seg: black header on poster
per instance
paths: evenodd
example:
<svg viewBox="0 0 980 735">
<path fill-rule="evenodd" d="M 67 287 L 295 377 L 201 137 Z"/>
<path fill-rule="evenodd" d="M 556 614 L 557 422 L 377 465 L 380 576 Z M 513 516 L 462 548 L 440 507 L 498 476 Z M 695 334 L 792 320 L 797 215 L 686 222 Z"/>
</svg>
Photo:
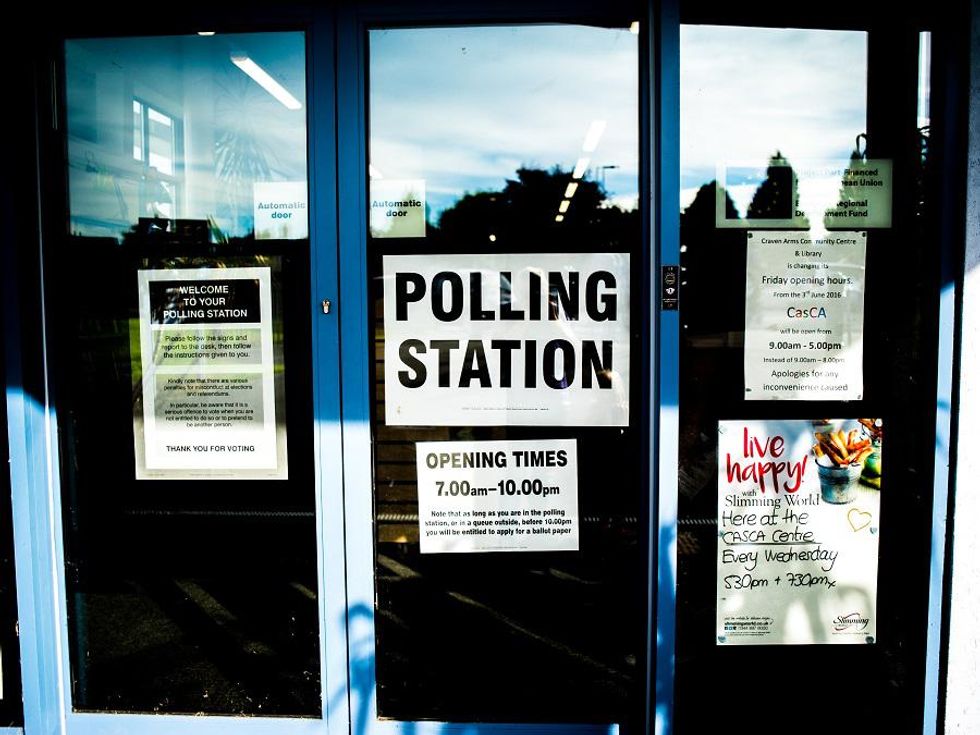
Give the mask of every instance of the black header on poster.
<svg viewBox="0 0 980 735">
<path fill-rule="evenodd" d="M 260 285 L 258 279 L 231 279 L 219 280 L 203 279 L 205 280 L 149 281 L 149 292 L 152 324 L 196 324 L 257 323 L 261 322 L 260 305 Z"/>
</svg>

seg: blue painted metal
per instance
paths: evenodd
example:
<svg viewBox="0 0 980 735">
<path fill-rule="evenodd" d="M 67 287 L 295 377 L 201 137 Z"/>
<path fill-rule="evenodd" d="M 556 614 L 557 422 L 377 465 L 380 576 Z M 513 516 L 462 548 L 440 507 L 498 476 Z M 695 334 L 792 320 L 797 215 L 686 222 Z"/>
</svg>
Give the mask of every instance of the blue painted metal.
<svg viewBox="0 0 980 735">
<path fill-rule="evenodd" d="M 33 289 L 29 301 L 25 297 L 24 308 L 41 317 L 26 321 L 21 310 L 18 267 L 4 268 L 3 284 L 6 350 L 6 388 L 14 541 L 25 726 L 30 733 L 54 733 L 62 729 L 64 713 L 61 695 L 64 684 L 59 619 L 62 608 L 57 593 L 57 565 L 52 477 L 52 459 L 54 420 L 45 375 L 24 375 L 21 350 L 27 345 L 33 348 L 43 343 L 43 335 L 22 333 L 24 324 L 43 324 L 43 289 Z M 16 248 L 20 244 L 4 238 L 4 263 L 19 264 Z M 34 262 L 40 270 L 41 252 L 39 248 Z"/>
<path fill-rule="evenodd" d="M 923 735 L 933 735 L 944 730 L 945 699 L 949 638 L 949 595 L 952 583 L 946 556 L 952 553 L 953 516 L 955 501 L 955 459 L 957 448 L 963 444 L 957 437 L 959 402 L 957 379 L 960 373 L 959 357 L 962 346 L 962 319 L 965 254 L 962 244 L 968 236 L 968 203 L 956 196 L 946 195 L 939 200 L 940 283 L 937 363 L 935 449 L 925 672 Z M 967 186 L 966 161 L 971 160 L 968 140 L 961 127 L 970 101 L 964 97 L 969 86 L 955 57 L 943 43 L 934 54 L 935 45 L 929 43 L 931 105 L 936 107 L 929 114 L 941 123 L 932 127 L 931 136 L 939 137 L 940 145 L 932 144 L 940 173 L 942 191 L 951 192 Z"/>
<path fill-rule="evenodd" d="M 936 735 L 938 724 L 941 659 L 943 645 L 942 624 L 945 593 L 945 561 L 947 537 L 947 514 L 950 486 L 950 466 L 954 349 L 955 344 L 956 284 L 949 284 L 941 291 L 940 304 L 936 430 L 931 549 L 926 650 L 923 735 Z"/>
<path fill-rule="evenodd" d="M 43 405 L 23 390 L 8 371 L 7 402 L 15 562 L 17 578 L 18 615 L 20 623 L 21 668 L 25 724 L 29 732 L 58 732 L 61 722 L 58 672 L 60 656 L 57 646 L 58 632 L 52 597 L 54 578 L 52 563 L 53 555 L 45 525 L 49 515 L 45 460 L 45 413 Z M 18 344 L 12 341 L 8 344 L 11 350 Z"/>
<path fill-rule="evenodd" d="M 321 685 L 323 714 L 330 732 L 344 734 L 349 730 L 348 682 L 345 652 L 347 648 L 344 517 L 344 483 L 341 447 L 340 372 L 340 329 L 335 310 L 327 316 L 320 308 L 321 299 L 337 300 L 338 288 L 336 140 L 335 49 L 333 17 L 325 11 L 318 14 L 308 38 L 310 52 L 308 56 L 310 195 L 312 327 L 315 468 L 318 545 L 320 574 L 318 599 L 321 615 Z"/>
<path fill-rule="evenodd" d="M 654 733 L 672 733 L 675 647 L 677 500 L 677 480 L 679 401 L 679 360 L 680 326 L 679 311 L 660 312 L 657 342 L 659 400 L 654 412 L 656 445 L 657 501 L 657 534 L 658 552 L 656 618 L 656 677 Z M 659 259 L 654 265 L 657 274 L 661 264 L 679 264 L 680 254 L 679 148 L 680 130 L 680 36 L 678 0 L 664 0 L 660 5 L 659 24 L 655 30 L 658 70 L 657 128 L 658 132 L 657 165 L 658 177 L 655 202 L 655 217 Z"/>
<path fill-rule="evenodd" d="M 644 519 L 647 531 L 646 596 L 646 615 L 644 661 L 644 682 L 642 726 L 644 732 L 653 733 L 655 714 L 655 697 L 657 674 L 656 612 L 658 585 L 654 572 L 658 567 L 658 536 L 654 533 L 657 503 L 658 444 L 657 425 L 658 401 L 656 342 L 659 331 L 657 298 L 659 294 L 656 263 L 659 259 L 654 245 L 656 229 L 657 150 L 656 106 L 653 101 L 658 98 L 657 53 L 659 48 L 655 40 L 655 29 L 659 28 L 659 7 L 649 2 L 639 32 L 639 122 L 640 136 L 639 179 L 640 201 L 649 203 L 641 219 L 642 285 L 646 298 L 642 312 L 641 373 L 643 377 L 641 443 L 645 450 L 644 470 L 647 487 L 647 511 Z"/>
<path fill-rule="evenodd" d="M 373 502 L 371 434 L 372 375 L 367 258 L 367 177 L 365 95 L 366 51 L 365 34 L 355 11 L 346 7 L 337 18 L 337 148 L 339 246 L 341 257 L 341 308 L 343 437 L 347 566 L 347 600 L 348 662 L 351 732 L 360 735 L 369 731 L 376 720 L 375 673 Z"/>
</svg>

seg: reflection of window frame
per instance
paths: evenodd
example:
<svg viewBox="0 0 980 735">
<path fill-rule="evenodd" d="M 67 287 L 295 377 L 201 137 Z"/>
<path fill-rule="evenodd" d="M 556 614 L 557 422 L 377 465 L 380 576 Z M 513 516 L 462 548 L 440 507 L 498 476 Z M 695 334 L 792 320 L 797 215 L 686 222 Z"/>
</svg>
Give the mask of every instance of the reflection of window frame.
<svg viewBox="0 0 980 735">
<path fill-rule="evenodd" d="M 179 119 L 147 101 L 138 95 L 134 95 L 132 110 L 135 119 L 136 108 L 139 107 L 139 139 L 137 140 L 136 120 L 133 121 L 133 159 L 142 164 L 142 173 L 139 185 L 139 216 L 158 216 L 156 204 L 161 203 L 161 198 L 155 195 L 151 188 L 154 183 L 159 183 L 161 189 L 167 192 L 172 212 L 164 216 L 168 219 L 176 219 L 179 198 L 178 191 L 178 179 L 181 167 L 179 163 L 179 153 L 182 133 Z M 171 131 L 170 142 L 172 173 L 168 174 L 150 164 L 151 145 L 150 126 L 151 113 L 167 120 Z"/>
</svg>

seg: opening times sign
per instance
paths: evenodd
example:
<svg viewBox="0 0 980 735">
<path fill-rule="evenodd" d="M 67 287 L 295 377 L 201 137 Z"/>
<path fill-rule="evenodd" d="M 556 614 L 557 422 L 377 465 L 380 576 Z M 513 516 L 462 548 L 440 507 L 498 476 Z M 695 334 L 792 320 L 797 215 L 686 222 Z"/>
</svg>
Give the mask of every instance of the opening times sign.
<svg viewBox="0 0 980 735">
<path fill-rule="evenodd" d="M 875 642 L 881 471 L 881 421 L 877 419 L 820 419 L 813 421 L 719 421 L 717 601 L 717 641 L 719 645 L 788 644 L 863 644 Z"/>
<path fill-rule="evenodd" d="M 276 424 L 270 268 L 251 267 L 247 268 L 144 270 L 138 272 L 143 406 L 142 415 L 136 417 L 137 479 L 159 479 L 192 475 L 266 478 L 286 476 L 285 455 L 279 451 Z"/>
<path fill-rule="evenodd" d="M 579 550 L 579 530 L 576 441 L 572 440 L 444 442 L 418 442 L 417 463 L 420 549 L 422 554 L 506 551 L 554 551 Z"/>
<path fill-rule="evenodd" d="M 563 254 L 401 255 L 384 256 L 385 392 L 387 425 L 516 425 L 625 426 L 629 424 L 630 257 L 620 253 Z"/>
</svg>

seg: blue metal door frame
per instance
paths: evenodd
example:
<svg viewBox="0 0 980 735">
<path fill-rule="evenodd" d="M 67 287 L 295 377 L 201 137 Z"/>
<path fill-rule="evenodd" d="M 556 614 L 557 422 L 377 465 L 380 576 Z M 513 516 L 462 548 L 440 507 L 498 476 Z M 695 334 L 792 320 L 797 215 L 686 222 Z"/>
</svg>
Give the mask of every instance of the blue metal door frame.
<svg viewBox="0 0 980 735">
<path fill-rule="evenodd" d="M 651 287 L 649 291 L 651 302 L 650 312 L 655 315 L 650 358 L 657 368 L 648 372 L 654 396 L 649 408 L 651 462 L 649 476 L 652 509 L 650 567 L 657 574 L 650 579 L 651 653 L 654 675 L 648 688 L 651 709 L 647 731 L 665 734 L 673 732 L 673 701 L 675 644 L 677 505 L 677 461 L 679 450 L 679 367 L 680 312 L 659 309 L 659 288 Z M 654 237 L 652 272 L 658 285 L 661 266 L 680 263 L 680 145 L 680 21 L 678 0 L 666 0 L 659 4 L 659 14 L 651 10 L 651 23 L 655 38 L 655 72 L 652 76 L 654 131 L 656 158 L 650 165 L 654 182 L 652 201 Z"/>
</svg>

